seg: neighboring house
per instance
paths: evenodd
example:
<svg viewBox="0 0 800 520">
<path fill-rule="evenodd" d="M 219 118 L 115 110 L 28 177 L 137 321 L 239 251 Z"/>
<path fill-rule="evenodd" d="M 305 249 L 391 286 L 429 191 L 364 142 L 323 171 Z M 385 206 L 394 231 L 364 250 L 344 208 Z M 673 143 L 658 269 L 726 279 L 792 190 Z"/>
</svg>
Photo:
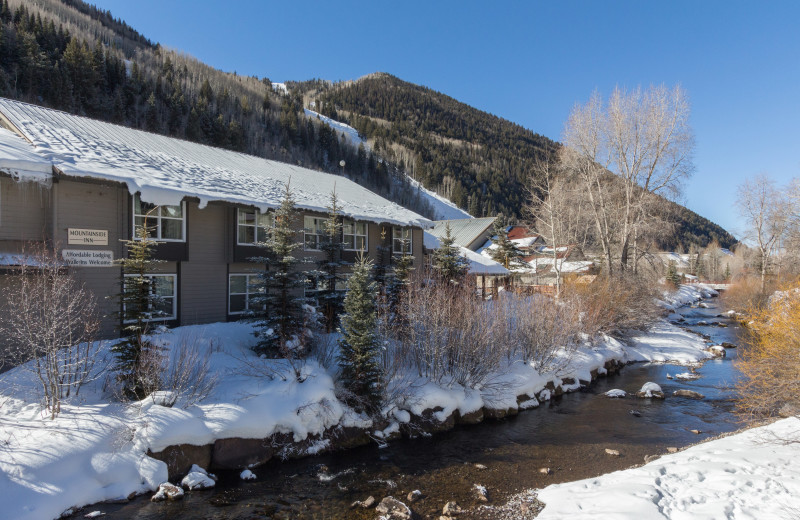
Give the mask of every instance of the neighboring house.
<svg viewBox="0 0 800 520">
<path fill-rule="evenodd" d="M 493 227 L 496 217 L 488 217 L 484 218 L 476 218 L 449 220 L 434 221 L 434 228 L 427 232 L 440 239 L 445 237 L 447 227 L 449 224 L 451 234 L 456 244 L 472 251 L 476 251 L 483 246 L 493 235 Z"/>
<path fill-rule="evenodd" d="M 556 281 L 556 265 L 562 278 L 573 276 L 590 276 L 596 274 L 596 268 L 594 262 L 586 258 L 581 248 L 576 245 L 555 247 L 543 246 L 538 247 L 535 253 L 525 257 L 524 261 L 528 266 L 528 271 L 521 282 L 526 285 L 554 285 Z"/>
<path fill-rule="evenodd" d="M 462 246 L 459 246 L 461 254 L 466 258 L 469 266 L 468 274 L 474 276 L 477 288 L 480 290 L 482 295 L 486 296 L 490 293 L 496 293 L 498 287 L 507 285 L 508 277 L 512 273 L 501 264 L 493 260 L 489 257 L 475 252 Z M 440 239 L 428 231 L 424 231 L 424 243 L 426 255 L 426 265 L 430 265 L 432 252 L 440 246 Z"/>
<path fill-rule="evenodd" d="M 171 312 L 159 320 L 172 326 L 223 321 L 241 317 L 248 309 L 250 298 L 248 281 L 256 266 L 249 259 L 263 254 L 256 242 L 265 238 L 275 208 L 279 206 L 288 182 L 298 208 L 296 220 L 297 240 L 304 244 L 296 256 L 310 260 L 309 269 L 324 255 L 318 248 L 331 193 L 336 190 L 344 220 L 345 260 L 354 261 L 361 249 L 374 259 L 381 244 L 395 253 L 411 253 L 417 266 L 422 266 L 423 229 L 431 227 L 432 222 L 375 194 L 344 177 L 106 123 L 0 97 L 0 290 L 11 278 L 1 274 L 11 274 L 25 258 L 20 255 L 26 242 L 47 240 L 56 246 L 68 265 L 97 297 L 103 316 L 102 335 L 114 336 L 119 317 L 115 318 L 119 303 L 112 297 L 120 292 L 122 271 L 114 261 L 127 254 L 122 240 L 131 239 L 146 213 L 152 212 L 147 224 L 154 227 L 158 244 L 154 257 L 163 261 L 151 275 L 159 279 L 158 287 Z"/>
</svg>

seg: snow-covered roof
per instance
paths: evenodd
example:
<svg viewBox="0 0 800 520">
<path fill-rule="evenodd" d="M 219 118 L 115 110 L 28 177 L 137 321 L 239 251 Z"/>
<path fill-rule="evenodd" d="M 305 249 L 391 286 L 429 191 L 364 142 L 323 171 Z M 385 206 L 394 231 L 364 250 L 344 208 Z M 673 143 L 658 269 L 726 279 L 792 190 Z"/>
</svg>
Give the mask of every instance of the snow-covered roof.
<svg viewBox="0 0 800 520">
<path fill-rule="evenodd" d="M 488 257 L 472 251 L 462 246 L 459 246 L 460 252 L 467 260 L 469 264 L 469 274 L 509 275 L 510 271 L 501 264 Z M 439 239 L 428 231 L 424 231 L 424 244 L 427 249 L 437 249 L 440 245 Z"/>
<path fill-rule="evenodd" d="M 52 175 L 52 163 L 40 155 L 34 152 L 33 147 L 25 139 L 6 129 L 0 127 L 0 170 L 11 175 L 15 178 L 23 178 L 40 182 L 50 182 Z"/>
<path fill-rule="evenodd" d="M 0 113 L 34 144 L 28 155 L 19 153 L 13 147 L 7 157 L 0 155 L 0 169 L 10 169 L 20 158 L 33 164 L 51 164 L 66 175 L 110 180 L 125 183 L 131 193 L 140 192 L 144 201 L 159 205 L 177 204 L 186 196 L 199 197 L 201 208 L 211 201 L 222 201 L 256 206 L 263 210 L 277 207 L 282 199 L 285 183 L 289 183 L 298 208 L 325 212 L 334 188 L 340 200 L 342 214 L 356 219 L 428 228 L 432 225 L 429 220 L 381 197 L 346 178 L 301 167 L 141 131 L 12 100 L 0 98 Z M 38 156 L 41 162 L 32 161 L 31 156 Z"/>
<path fill-rule="evenodd" d="M 448 225 L 450 226 L 451 236 L 458 245 L 467 247 L 471 244 L 488 230 L 493 224 L 497 217 L 486 217 L 484 218 L 470 218 L 434 221 L 434 228 L 429 232 L 439 238 L 444 238 L 446 234 L 446 229 Z"/>
</svg>

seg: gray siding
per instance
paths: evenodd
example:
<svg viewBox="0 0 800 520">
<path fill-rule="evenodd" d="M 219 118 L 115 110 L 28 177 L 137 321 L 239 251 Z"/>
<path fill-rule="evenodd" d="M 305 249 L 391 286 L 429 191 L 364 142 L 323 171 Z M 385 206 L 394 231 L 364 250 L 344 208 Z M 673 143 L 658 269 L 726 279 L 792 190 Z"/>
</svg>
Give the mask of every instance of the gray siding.
<svg viewBox="0 0 800 520">
<path fill-rule="evenodd" d="M 180 262 L 179 286 L 180 325 L 225 321 L 227 314 L 227 258 L 232 238 L 226 206 L 219 204 L 210 204 L 200 211 L 196 202 L 190 200 L 187 204 L 187 235 L 189 251 L 189 262 Z"/>
<path fill-rule="evenodd" d="M 51 234 L 50 224 L 48 216 L 51 203 L 51 190 L 47 189 L 36 183 L 26 182 L 18 182 L 8 177 L 0 176 L 0 241 L 10 240 L 15 241 L 37 241 L 50 238 Z M 14 252 L 5 248 L 0 243 L 0 252 Z"/>
</svg>

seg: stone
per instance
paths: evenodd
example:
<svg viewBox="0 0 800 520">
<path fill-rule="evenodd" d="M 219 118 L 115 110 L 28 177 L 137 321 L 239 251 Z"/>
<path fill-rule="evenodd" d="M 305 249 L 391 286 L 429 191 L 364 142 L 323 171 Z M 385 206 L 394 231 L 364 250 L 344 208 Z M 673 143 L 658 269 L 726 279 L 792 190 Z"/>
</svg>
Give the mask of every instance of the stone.
<svg viewBox="0 0 800 520">
<path fill-rule="evenodd" d="M 98 510 L 99 511 L 93 511 L 82 516 L 85 518 L 96 518 L 101 516 L 105 516 L 105 513 Z"/>
<path fill-rule="evenodd" d="M 708 348 L 709 352 L 716 357 L 726 357 L 726 355 L 725 348 L 720 345 L 713 345 Z"/>
<path fill-rule="evenodd" d="M 503 408 L 501 409 L 497 409 L 484 407 L 483 410 L 485 418 L 497 420 L 505 418 L 508 414 L 508 409 Z"/>
<path fill-rule="evenodd" d="M 547 475 L 552 474 L 552 469 L 548 467 L 544 467 L 539 469 L 539 473 Z"/>
<path fill-rule="evenodd" d="M 692 433 L 697 434 L 701 434 L 702 432 L 702 431 L 695 429 L 691 429 L 693 430 L 688 430 Z"/>
<path fill-rule="evenodd" d="M 451 516 L 456 516 L 460 515 L 463 511 L 457 503 L 453 501 L 450 501 L 445 504 L 442 511 L 444 516 L 453 517 Z"/>
<path fill-rule="evenodd" d="M 629 411 L 629 414 L 636 417 L 641 417 L 642 415 L 642 413 L 638 410 L 633 409 Z"/>
<path fill-rule="evenodd" d="M 620 454 L 618 450 L 617 450 L 606 448 L 605 451 L 606 454 L 613 456 L 619 456 Z"/>
<path fill-rule="evenodd" d="M 355 427 L 343 427 L 339 426 L 329 431 L 326 437 L 330 438 L 333 449 L 351 449 L 357 447 L 364 446 L 372 442 L 367 430 Z"/>
<path fill-rule="evenodd" d="M 660 455 L 645 455 L 644 457 L 644 461 L 645 463 L 649 463 L 660 458 Z"/>
<path fill-rule="evenodd" d="M 202 467 L 209 467 L 212 456 L 212 445 L 197 446 L 189 444 L 182 444 L 178 445 L 170 446 L 159 452 L 148 452 L 149 457 L 166 462 L 168 470 L 168 478 L 171 480 L 177 480 L 187 474 L 195 464 Z"/>
<path fill-rule="evenodd" d="M 692 399 L 704 399 L 704 395 L 698 392 L 690 390 L 684 389 L 673 391 L 673 395 L 681 397 L 684 397 Z"/>
<path fill-rule="evenodd" d="M 351 508 L 361 507 L 366 509 L 371 507 L 375 504 L 376 500 L 373 496 L 369 496 L 368 498 L 362 501 L 356 501 L 351 504 Z"/>
<path fill-rule="evenodd" d="M 452 430 L 455 427 L 457 411 L 453 412 L 443 420 L 440 420 L 437 415 L 444 410 L 443 407 L 437 407 L 425 409 L 419 416 L 413 415 L 410 422 L 402 425 L 401 426 L 408 435 L 418 435 L 420 431 L 428 433 L 435 433 Z"/>
<path fill-rule="evenodd" d="M 673 454 L 671 453 L 676 453 L 678 452 L 678 448 L 676 447 L 667 447 L 667 452 Z"/>
<path fill-rule="evenodd" d="M 160 484 L 160 485 L 156 493 L 151 498 L 151 502 L 158 502 L 167 500 L 171 501 L 183 499 L 184 493 L 183 489 L 168 482 Z"/>
<path fill-rule="evenodd" d="M 193 465 L 189 472 L 181 481 L 181 486 L 186 489 L 191 490 L 200 490 L 214 487 L 217 479 L 215 475 L 209 473 L 204 469 L 197 465 Z"/>
<path fill-rule="evenodd" d="M 488 491 L 485 486 L 480 485 L 476 483 L 473 488 L 475 495 L 477 500 L 481 502 L 488 502 L 489 500 L 488 495 Z"/>
<path fill-rule="evenodd" d="M 729 342 L 722 342 L 721 345 L 722 347 L 727 348 L 737 348 L 737 346 L 736 345 Z"/>
<path fill-rule="evenodd" d="M 469 413 L 459 415 L 458 422 L 460 424 L 467 424 L 469 425 L 474 424 L 478 424 L 484 420 L 484 412 L 483 408 L 479 408 L 479 409 Z"/>
<path fill-rule="evenodd" d="M 257 439 L 227 438 L 215 440 L 211 457 L 210 468 L 224 470 L 236 470 L 255 467 L 264 464 L 274 456 L 274 450 L 269 439 Z"/>
<path fill-rule="evenodd" d="M 661 388 L 658 384 L 651 382 L 646 382 L 642 387 L 639 392 L 635 395 L 640 398 L 649 398 L 664 399 L 665 396 Z"/>
<path fill-rule="evenodd" d="M 389 519 L 396 520 L 410 520 L 412 517 L 412 511 L 402 502 L 391 496 L 387 496 L 380 502 L 376 508 L 376 511 L 381 514 L 388 516 Z"/>
<path fill-rule="evenodd" d="M 626 397 L 627 393 L 623 390 L 619 389 L 612 389 L 607 391 L 603 394 L 603 395 L 610 398 L 622 398 Z"/>
<path fill-rule="evenodd" d="M 407 500 L 412 503 L 413 503 L 423 498 L 423 493 L 419 490 L 415 490 L 410 492 L 409 492 L 407 496 Z"/>
<path fill-rule="evenodd" d="M 482 470 L 486 470 L 487 468 L 488 467 L 482 464 L 477 463 L 473 466 L 477 469 Z"/>
</svg>

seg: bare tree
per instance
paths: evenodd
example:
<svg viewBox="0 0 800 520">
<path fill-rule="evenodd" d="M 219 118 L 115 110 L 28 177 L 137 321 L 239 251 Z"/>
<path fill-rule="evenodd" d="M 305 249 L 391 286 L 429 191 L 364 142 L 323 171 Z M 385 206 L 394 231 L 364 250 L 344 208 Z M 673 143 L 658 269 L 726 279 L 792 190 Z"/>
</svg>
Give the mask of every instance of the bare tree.
<svg viewBox="0 0 800 520">
<path fill-rule="evenodd" d="M 10 286 L 4 293 L 5 304 L 0 321 L 0 333 L 10 345 L 14 362 L 33 372 L 41 384 L 45 406 L 53 419 L 59 413 L 62 399 L 78 394 L 80 387 L 93 377 L 95 360 L 94 343 L 99 327 L 99 320 L 94 297 L 69 271 L 54 249 L 42 244 L 29 246 L 20 256 L 20 267 Z"/>
<path fill-rule="evenodd" d="M 758 249 L 760 266 L 761 290 L 765 288 L 767 275 L 769 271 L 771 258 L 776 251 L 789 226 L 790 218 L 790 202 L 784 191 L 777 188 L 773 180 L 766 175 L 762 174 L 752 179 L 747 179 L 739 187 L 737 199 L 737 204 L 741 216 L 746 220 L 748 227 L 746 238 L 750 239 Z"/>
<path fill-rule="evenodd" d="M 609 270 L 613 272 L 614 256 L 618 258 L 617 266 L 622 271 L 628 269 L 630 252 L 644 223 L 652 214 L 651 207 L 658 199 L 653 196 L 675 197 L 680 193 L 683 182 L 693 171 L 692 156 L 694 141 L 689 122 L 689 104 L 684 90 L 679 87 L 669 89 L 662 85 L 630 91 L 616 88 L 605 105 L 598 93 L 594 93 L 587 104 L 575 106 L 568 119 L 564 131 L 564 142 L 569 149 L 567 164 L 574 175 L 581 180 L 594 217 L 596 230 Z M 609 171 L 617 175 L 619 182 L 609 176 Z"/>
</svg>

